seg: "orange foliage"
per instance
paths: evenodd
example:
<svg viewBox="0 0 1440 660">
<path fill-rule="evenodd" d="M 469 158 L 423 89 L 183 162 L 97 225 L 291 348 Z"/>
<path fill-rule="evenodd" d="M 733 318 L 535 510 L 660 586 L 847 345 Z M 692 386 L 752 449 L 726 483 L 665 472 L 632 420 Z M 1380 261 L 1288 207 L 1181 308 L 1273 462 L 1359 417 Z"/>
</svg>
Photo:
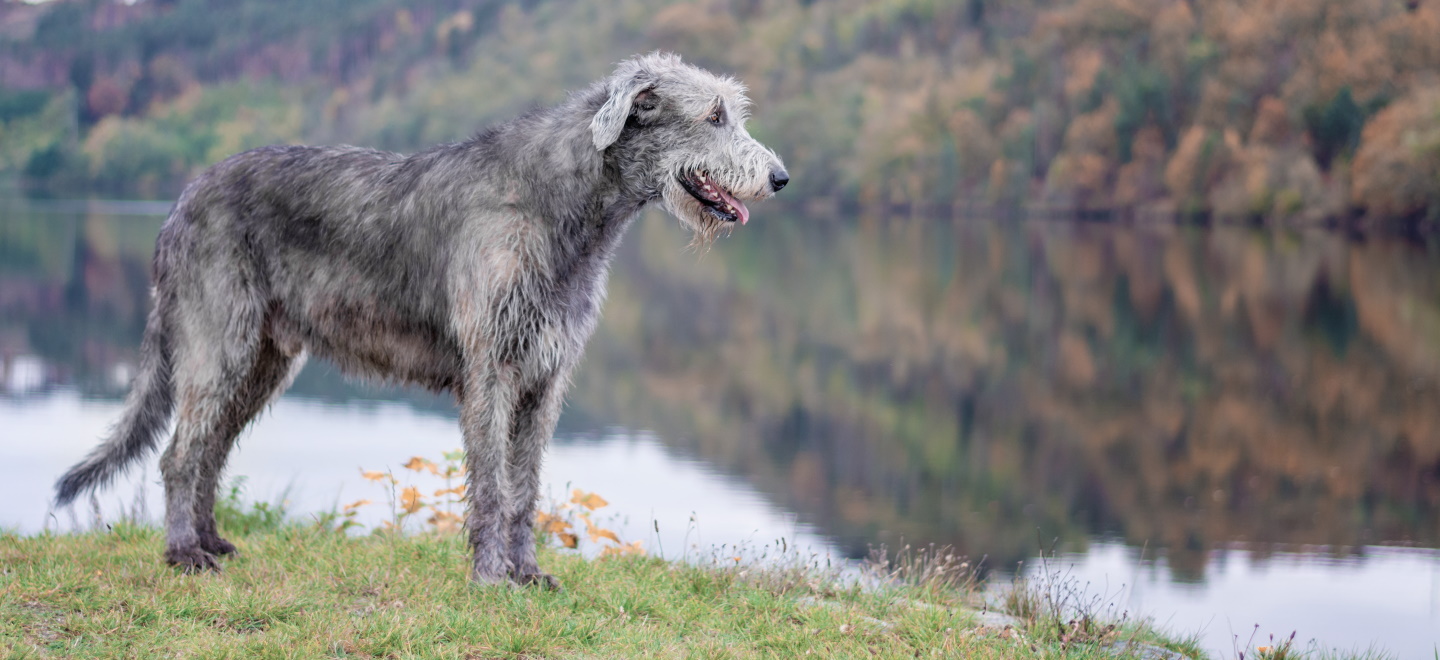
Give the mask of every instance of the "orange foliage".
<svg viewBox="0 0 1440 660">
<path fill-rule="evenodd" d="M 1084 339 L 1074 332 L 1066 332 L 1059 338 L 1059 354 L 1061 371 L 1067 383 L 1072 386 L 1081 388 L 1090 386 L 1096 378 L 1096 365 L 1088 345 Z"/>
<path fill-rule="evenodd" d="M 418 489 L 412 486 L 404 488 L 401 492 L 400 499 L 400 508 L 407 513 L 415 513 L 424 505 L 422 497 Z"/>
<path fill-rule="evenodd" d="M 593 510 L 607 506 L 609 503 L 597 494 L 593 493 L 586 493 L 578 489 L 573 489 L 572 496 L 570 502 L 584 507 L 589 510 Z"/>
<path fill-rule="evenodd" d="M 999 146 L 993 134 L 980 116 L 969 108 L 961 108 L 952 115 L 947 126 L 956 146 L 961 176 L 966 179 L 982 179 L 987 175 L 994 160 L 999 155 Z"/>
<path fill-rule="evenodd" d="M 403 76 L 369 72 L 369 54 L 345 80 L 325 78 L 330 94 L 314 94 L 302 116 L 318 118 L 318 139 L 355 134 L 366 143 L 398 133 L 437 137 L 471 129 L 517 107 L 555 96 L 564 83 L 594 78 L 641 34 L 653 46 L 681 51 L 698 64 L 734 73 L 751 84 L 769 142 L 797 169 L 822 173 L 821 198 L 836 194 L 868 204 L 950 203 L 984 196 L 998 203 L 1026 202 L 1043 183 L 1052 203 L 1062 198 L 1128 206 L 1153 203 L 1207 210 L 1216 199 L 1231 208 L 1252 207 L 1261 179 L 1275 194 L 1309 187 L 1275 183 L 1288 177 L 1312 181 L 1303 164 L 1290 175 L 1285 159 L 1304 151 L 1307 136 L 1322 165 L 1321 201 L 1302 200 L 1300 207 L 1336 209 L 1335 199 L 1375 199 L 1350 194 L 1346 169 L 1355 157 L 1353 140 L 1312 135 L 1315 113 L 1348 87 L 1361 113 L 1374 113 L 1391 99 L 1435 87 L 1440 58 L 1440 4 L 1431 0 L 1056 0 L 992 3 L 845 0 L 823 3 L 693 0 L 676 4 L 577 7 L 575 19 L 511 4 L 483 31 L 470 11 L 434 15 L 402 9 L 380 14 L 374 32 L 379 50 L 404 60 L 405 44 L 426 33 L 451 62 L 441 69 L 407 65 Z M 105 161 L 102 136 L 125 130 L 98 120 L 120 113 L 161 113 L 177 107 L 198 73 L 167 51 L 151 59 L 103 66 L 80 95 L 89 121 L 76 142 L 97 162 Z M 220 68 L 294 82 L 320 75 L 314 45 L 282 40 L 253 47 Z M 1225 177 L 1199 167 L 1198 143 L 1177 144 L 1196 127 L 1248 138 L 1224 147 L 1232 154 L 1258 144 L 1278 151 L 1245 159 L 1248 173 Z M 1122 148 L 1146 124 L 1161 130 L 1165 152 L 1148 166 L 1121 162 Z M 468 67 L 509 72 L 484 87 L 464 83 Z M 396 130 L 396 123 L 418 121 L 423 131 Z"/>
<path fill-rule="evenodd" d="M 1281 100 L 1273 96 L 1266 96 L 1260 102 L 1255 121 L 1251 129 L 1249 139 L 1251 143 L 1278 145 L 1289 141 L 1295 130 L 1286 104 Z"/>
<path fill-rule="evenodd" d="M 1064 84 L 1064 92 L 1067 99 L 1072 103 L 1078 102 L 1083 96 L 1091 91 L 1101 70 L 1105 63 L 1104 53 L 1098 48 L 1090 46 L 1077 49 L 1068 54 L 1066 58 L 1067 77 Z"/>
<path fill-rule="evenodd" d="M 1118 146 L 1118 139 L 1115 128 L 1118 106 L 1114 101 L 1107 101 L 1101 108 L 1073 119 L 1064 137 L 1064 151 L 1072 153 L 1088 153 L 1098 155 L 1112 160 L 1117 156 Z"/>
<path fill-rule="evenodd" d="M 402 465 L 403 468 L 415 471 L 428 471 L 432 474 L 439 475 L 439 470 L 435 463 L 419 456 L 414 456 L 406 463 Z"/>
<path fill-rule="evenodd" d="M 1440 214 L 1440 91 L 1417 92 L 1395 102 L 1380 112 L 1366 125 L 1353 164 L 1351 202 L 1378 215 L 1401 216 L 1427 211 Z"/>
<path fill-rule="evenodd" d="M 87 108 L 92 116 L 98 118 L 120 113 L 125 109 L 128 103 L 128 90 L 121 86 L 115 79 L 108 77 L 101 77 L 94 81 L 86 95 Z"/>
<path fill-rule="evenodd" d="M 1171 194 L 1179 201 L 1192 203 L 1205 192 L 1223 170 L 1228 154 L 1222 140 L 1216 131 L 1206 129 L 1197 125 L 1189 128 L 1182 137 L 1177 146 L 1175 154 L 1165 169 L 1164 181 Z"/>
<path fill-rule="evenodd" d="M 1166 148 L 1162 132 L 1152 124 L 1141 128 L 1136 134 L 1132 142 L 1132 161 L 1118 168 L 1114 193 L 1114 203 L 1122 207 L 1133 208 L 1160 198 L 1165 191 L 1161 175 L 1163 171 Z"/>
<path fill-rule="evenodd" d="M 1110 161 L 1098 154 L 1085 152 L 1076 154 L 1063 153 L 1052 161 L 1046 180 L 1047 197 L 1053 201 L 1079 208 L 1108 208 Z"/>
<path fill-rule="evenodd" d="M 1198 25 L 1188 2 L 1176 2 L 1166 4 L 1156 15 L 1151 25 L 1151 46 L 1156 60 L 1171 79 L 1178 80 L 1183 78 L 1191 40 Z"/>
</svg>

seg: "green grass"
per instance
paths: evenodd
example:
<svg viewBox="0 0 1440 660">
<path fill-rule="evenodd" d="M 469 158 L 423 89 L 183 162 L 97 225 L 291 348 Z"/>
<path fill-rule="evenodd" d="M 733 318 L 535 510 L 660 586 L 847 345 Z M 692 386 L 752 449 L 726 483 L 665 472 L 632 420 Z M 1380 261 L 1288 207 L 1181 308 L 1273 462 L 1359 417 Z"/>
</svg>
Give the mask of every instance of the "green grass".
<svg viewBox="0 0 1440 660">
<path fill-rule="evenodd" d="M 566 591 L 477 587 L 467 582 L 468 552 L 457 535 L 429 535 L 348 537 L 316 526 L 274 525 L 230 536 L 241 552 L 225 561 L 223 574 L 184 575 L 161 563 L 162 533 L 151 527 L 120 524 L 108 532 L 28 537 L 0 533 L 0 657 L 279 657 L 496 658 L 545 657 L 627 658 L 862 657 L 1091 658 L 1124 656 L 1093 644 L 1064 642 L 1054 634 L 978 627 L 973 610 L 960 606 L 969 595 L 953 589 L 919 585 L 863 589 L 826 579 L 820 572 L 792 567 L 703 567 L 632 556 L 593 560 L 543 548 L 540 563 L 565 581 Z M 1144 631 L 1128 633 L 1174 647 Z"/>
</svg>

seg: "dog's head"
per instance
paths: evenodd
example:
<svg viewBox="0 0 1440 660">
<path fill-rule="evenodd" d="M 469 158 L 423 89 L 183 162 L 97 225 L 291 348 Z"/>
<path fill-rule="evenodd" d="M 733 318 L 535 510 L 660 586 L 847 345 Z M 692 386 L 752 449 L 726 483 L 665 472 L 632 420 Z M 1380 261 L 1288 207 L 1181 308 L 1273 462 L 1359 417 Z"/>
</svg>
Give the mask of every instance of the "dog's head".
<svg viewBox="0 0 1440 660">
<path fill-rule="evenodd" d="M 769 198 L 790 180 L 778 155 L 751 137 L 745 127 L 750 105 L 743 85 L 731 77 L 719 76 L 683 62 L 674 54 L 653 53 L 622 62 L 605 84 L 606 99 L 590 123 L 595 148 L 601 151 L 615 150 L 621 168 L 630 169 L 660 198 L 668 211 L 693 230 L 699 243 L 705 243 L 737 221 L 744 225 L 750 213 L 744 202 Z"/>
</svg>

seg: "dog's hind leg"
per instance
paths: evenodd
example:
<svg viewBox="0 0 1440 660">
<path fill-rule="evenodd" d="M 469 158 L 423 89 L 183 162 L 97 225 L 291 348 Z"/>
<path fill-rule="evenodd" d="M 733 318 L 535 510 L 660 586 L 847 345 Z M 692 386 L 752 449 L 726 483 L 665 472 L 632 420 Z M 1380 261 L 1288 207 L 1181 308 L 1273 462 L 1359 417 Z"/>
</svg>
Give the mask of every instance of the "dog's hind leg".
<svg viewBox="0 0 1440 660">
<path fill-rule="evenodd" d="M 195 483 L 194 521 L 201 549 L 211 554 L 222 555 L 233 553 L 236 547 L 218 534 L 214 511 L 220 476 L 226 459 L 240 432 L 289 383 L 295 358 L 284 353 L 267 337 L 262 341 L 253 366 L 231 400 L 231 408 L 224 417 L 225 423 L 213 441 L 201 442 L 197 464 L 199 469 Z"/>
<path fill-rule="evenodd" d="M 173 347 L 174 379 L 178 413 L 174 436 L 160 462 L 166 498 L 166 561 L 190 571 L 219 568 L 213 552 L 231 549 L 214 534 L 213 509 L 215 480 L 235 437 L 283 379 L 288 364 L 265 335 L 265 307 L 260 295 L 245 283 L 243 264 L 231 264 L 228 273 L 203 267 L 189 273 L 178 296 L 177 331 Z"/>
<path fill-rule="evenodd" d="M 533 387 L 522 392 L 516 404 L 509 441 L 507 466 L 514 509 L 510 514 L 505 532 L 511 580 L 521 585 L 538 584 L 552 590 L 561 588 L 558 579 L 541 571 L 538 567 L 533 526 L 539 490 L 541 462 L 561 412 L 567 380 L 564 376 L 551 375 Z"/>
</svg>

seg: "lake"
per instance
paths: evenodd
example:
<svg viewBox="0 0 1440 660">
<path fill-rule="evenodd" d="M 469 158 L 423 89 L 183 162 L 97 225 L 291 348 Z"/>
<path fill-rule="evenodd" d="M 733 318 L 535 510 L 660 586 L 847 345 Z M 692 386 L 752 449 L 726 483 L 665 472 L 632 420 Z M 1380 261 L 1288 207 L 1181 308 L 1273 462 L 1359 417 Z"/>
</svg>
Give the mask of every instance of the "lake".
<svg viewBox="0 0 1440 660">
<path fill-rule="evenodd" d="M 778 539 L 835 563 L 864 557 L 872 545 L 951 544 L 1003 580 L 1017 572 L 1069 581 L 1117 610 L 1150 617 L 1172 632 L 1197 632 L 1217 658 L 1291 632 L 1324 648 L 1382 648 L 1401 658 L 1434 658 L 1440 634 L 1440 240 L 1402 236 L 1356 236 L 1316 229 L 973 218 L 832 218 L 764 204 L 751 224 L 698 255 L 672 219 L 648 215 L 630 231 L 614 266 L 604 317 L 580 368 L 545 469 L 547 497 L 563 502 L 576 487 L 611 502 L 596 515 L 650 552 L 678 558 L 768 546 Z M 149 258 L 166 203 L 0 201 L 0 449 L 0 526 L 25 532 L 93 526 L 91 506 L 49 514 L 50 484 L 116 420 L 145 319 Z M 323 364 L 311 363 L 290 391 L 243 436 L 229 466 L 250 500 L 284 500 L 297 518 L 388 495 L 360 470 L 389 470 L 428 488 L 432 481 L 399 467 L 416 454 L 434 460 L 461 444 L 451 401 L 422 392 L 350 383 Z M 161 509 L 154 458 L 99 498 L 102 520 L 138 513 L 157 520 Z M 371 528 L 389 518 L 382 506 L 359 508 L 358 521 Z"/>
</svg>

